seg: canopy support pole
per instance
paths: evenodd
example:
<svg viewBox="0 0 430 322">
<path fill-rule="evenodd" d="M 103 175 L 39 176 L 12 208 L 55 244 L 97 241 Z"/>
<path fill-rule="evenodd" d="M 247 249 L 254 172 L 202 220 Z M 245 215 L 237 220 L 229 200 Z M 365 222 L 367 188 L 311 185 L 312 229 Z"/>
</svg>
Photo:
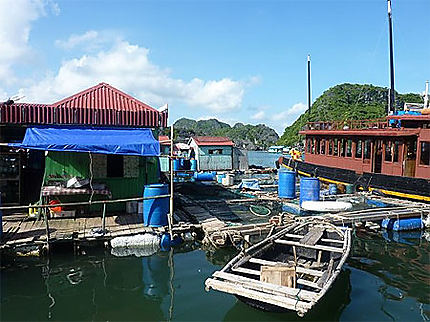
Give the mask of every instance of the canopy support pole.
<svg viewBox="0 0 430 322">
<path fill-rule="evenodd" d="M 172 230 L 173 222 L 174 202 L 173 196 L 174 192 L 174 185 L 173 178 L 174 180 L 173 161 L 173 137 L 174 133 L 173 129 L 173 125 L 172 123 L 170 130 L 170 210 L 168 218 L 168 226 L 170 235 L 173 240 Z"/>
</svg>

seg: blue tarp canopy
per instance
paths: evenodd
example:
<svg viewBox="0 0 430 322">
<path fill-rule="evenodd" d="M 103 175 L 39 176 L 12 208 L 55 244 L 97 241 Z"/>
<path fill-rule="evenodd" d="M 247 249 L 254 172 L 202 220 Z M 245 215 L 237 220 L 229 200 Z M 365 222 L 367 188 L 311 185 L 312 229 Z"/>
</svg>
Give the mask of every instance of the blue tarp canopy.
<svg viewBox="0 0 430 322">
<path fill-rule="evenodd" d="M 53 126 L 47 127 L 38 127 L 33 127 L 27 128 L 23 142 L 19 144 L 10 144 L 10 146 L 26 149 L 32 149 L 50 151 L 85 152 L 108 154 L 147 156 L 158 156 L 160 153 L 160 146 L 158 141 L 153 136 L 151 129 L 141 128 L 125 128 L 119 129 L 90 127 L 92 128 L 74 127 L 57 127 Z"/>
</svg>

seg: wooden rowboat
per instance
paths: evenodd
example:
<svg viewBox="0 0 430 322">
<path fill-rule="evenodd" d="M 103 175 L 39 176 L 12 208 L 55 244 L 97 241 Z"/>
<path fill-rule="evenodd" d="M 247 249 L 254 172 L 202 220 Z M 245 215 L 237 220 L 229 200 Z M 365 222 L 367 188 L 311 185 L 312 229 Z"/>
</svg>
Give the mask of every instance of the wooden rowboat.
<svg viewBox="0 0 430 322">
<path fill-rule="evenodd" d="M 234 258 L 223 268 L 215 273 L 205 281 L 206 290 L 212 289 L 235 295 L 241 300 L 252 306 L 263 310 L 274 311 L 294 310 L 301 317 L 314 306 L 324 295 L 336 279 L 350 251 L 351 245 L 351 232 L 349 228 L 335 226 L 325 222 L 312 221 L 304 223 L 295 223 L 242 252 Z"/>
</svg>

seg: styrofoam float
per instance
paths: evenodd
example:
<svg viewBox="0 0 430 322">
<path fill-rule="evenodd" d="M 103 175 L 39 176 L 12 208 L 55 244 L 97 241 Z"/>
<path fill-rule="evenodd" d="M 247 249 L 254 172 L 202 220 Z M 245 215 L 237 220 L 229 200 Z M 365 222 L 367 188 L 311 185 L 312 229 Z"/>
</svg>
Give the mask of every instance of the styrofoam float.
<svg viewBox="0 0 430 322">
<path fill-rule="evenodd" d="M 308 211 L 323 212 L 337 212 L 349 210 L 352 208 L 352 204 L 348 202 L 336 201 L 303 201 L 301 207 L 306 210 Z"/>
</svg>

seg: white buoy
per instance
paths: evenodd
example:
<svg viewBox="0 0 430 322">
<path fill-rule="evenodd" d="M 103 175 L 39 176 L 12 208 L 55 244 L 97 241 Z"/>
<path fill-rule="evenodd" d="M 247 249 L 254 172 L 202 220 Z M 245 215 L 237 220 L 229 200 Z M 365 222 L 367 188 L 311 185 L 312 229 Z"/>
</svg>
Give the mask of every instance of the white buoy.
<svg viewBox="0 0 430 322">
<path fill-rule="evenodd" d="M 301 207 L 305 210 L 309 211 L 322 212 L 337 212 L 349 210 L 352 208 L 352 204 L 348 202 L 334 201 L 303 201 Z"/>
</svg>

